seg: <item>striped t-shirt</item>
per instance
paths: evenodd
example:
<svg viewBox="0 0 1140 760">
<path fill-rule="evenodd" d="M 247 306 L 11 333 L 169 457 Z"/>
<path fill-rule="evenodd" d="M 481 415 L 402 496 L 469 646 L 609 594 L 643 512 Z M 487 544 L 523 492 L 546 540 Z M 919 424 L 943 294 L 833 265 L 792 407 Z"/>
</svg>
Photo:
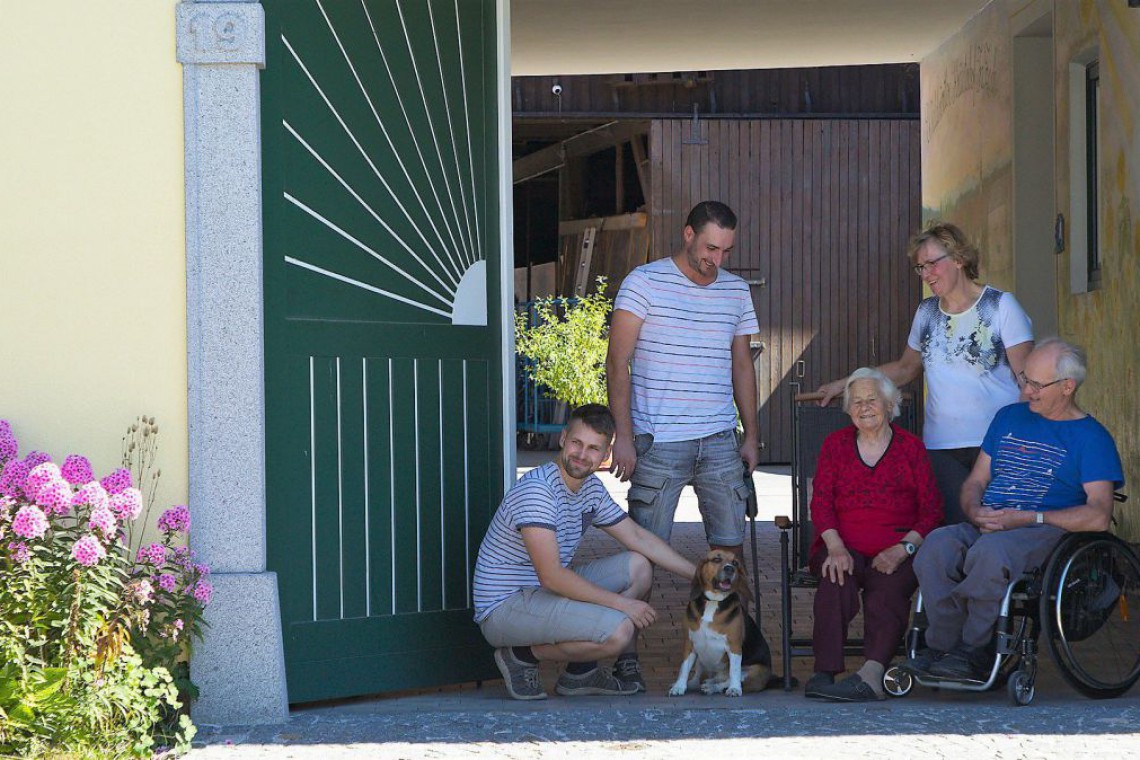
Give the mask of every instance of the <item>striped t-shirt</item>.
<svg viewBox="0 0 1140 760">
<path fill-rule="evenodd" d="M 637 267 L 624 279 L 613 308 L 629 312 L 643 320 L 631 363 L 631 413 L 634 434 L 650 433 L 660 442 L 693 440 L 735 428 L 737 419 L 733 399 L 731 345 L 736 336 L 754 334 L 759 329 L 748 285 L 739 277 L 720 268 L 716 281 L 706 286 L 696 284 L 681 272 L 671 257 Z"/>
<path fill-rule="evenodd" d="M 493 517 L 480 547 L 475 568 L 473 591 L 476 623 L 480 623 L 502 602 L 516 592 L 541 585 L 520 530 L 525 527 L 543 527 L 555 531 L 562 567 L 569 566 L 589 525 L 609 527 L 626 518 L 626 513 L 615 503 L 598 477 L 592 474 L 584 480 L 577 493 L 571 492 L 562 479 L 556 463 L 550 462 L 528 472 L 510 489 Z"/>
</svg>

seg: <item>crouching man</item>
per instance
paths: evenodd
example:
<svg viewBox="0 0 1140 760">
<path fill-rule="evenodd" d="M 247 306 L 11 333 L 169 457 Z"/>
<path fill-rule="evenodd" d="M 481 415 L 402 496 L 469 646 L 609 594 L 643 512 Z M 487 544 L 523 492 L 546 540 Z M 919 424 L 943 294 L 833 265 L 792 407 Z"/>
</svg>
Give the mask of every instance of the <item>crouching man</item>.
<svg viewBox="0 0 1140 760">
<path fill-rule="evenodd" d="M 539 677 L 538 663 L 544 659 L 568 663 L 554 690 L 561 695 L 629 695 L 646 689 L 635 650 L 637 632 L 653 623 L 657 613 L 646 601 L 655 564 L 690 580 L 696 567 L 659 538 L 634 523 L 610 496 L 595 473 L 609 454 L 615 423 L 607 407 L 589 403 L 574 410 L 560 439 L 561 449 L 557 460 L 528 472 L 508 491 L 490 524 L 479 551 L 474 578 L 475 619 L 489 643 L 496 648 L 495 660 L 512 698 L 530 700 L 547 698 Z M 569 567 L 589 525 L 597 525 L 629 550 L 576 568 Z M 617 657 L 613 670 L 599 667 L 598 660 Z"/>
</svg>

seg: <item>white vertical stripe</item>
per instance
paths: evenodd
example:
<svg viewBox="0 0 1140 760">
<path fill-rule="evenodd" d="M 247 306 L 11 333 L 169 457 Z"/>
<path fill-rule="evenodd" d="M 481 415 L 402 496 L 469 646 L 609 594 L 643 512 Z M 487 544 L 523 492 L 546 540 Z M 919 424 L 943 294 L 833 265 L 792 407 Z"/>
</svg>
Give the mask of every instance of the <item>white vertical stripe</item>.
<svg viewBox="0 0 1140 760">
<path fill-rule="evenodd" d="M 447 600 L 446 596 L 447 586 L 447 552 L 445 514 L 445 489 L 444 424 L 443 399 L 443 373 L 442 358 L 438 362 L 439 412 L 438 418 L 439 432 L 439 474 L 440 496 L 439 508 L 440 520 L 441 577 L 441 591 L 442 609 L 447 610 Z"/>
<path fill-rule="evenodd" d="M 423 612 L 422 595 L 422 537 L 420 507 L 421 503 L 421 471 L 419 455 L 419 402 L 418 369 L 419 359 L 413 359 L 414 440 L 415 504 L 416 537 L 417 555 L 416 561 L 417 589 L 417 612 Z"/>
<path fill-rule="evenodd" d="M 513 321 L 514 272 L 513 265 L 513 182 L 510 170 L 512 159 L 511 148 L 512 144 L 510 90 L 510 0 L 496 0 L 497 41 L 496 74 L 498 85 L 498 147 L 499 227 L 498 238 L 499 262 L 499 314 L 501 334 L 504 338 L 501 343 L 500 368 L 502 381 L 500 389 L 500 407 L 494 410 L 503 424 L 502 435 L 502 484 L 504 493 L 513 485 L 516 469 L 515 434 L 515 383 L 509 380 L 514 376 L 515 355 Z"/>
<path fill-rule="evenodd" d="M 397 587 L 396 574 L 397 570 L 396 553 L 396 488 L 395 481 L 396 477 L 395 456 L 393 401 L 394 376 L 392 359 L 388 358 L 389 413 L 389 450 L 390 454 L 389 471 L 390 495 L 389 500 L 390 522 L 390 550 L 391 614 L 395 615 L 397 610 Z"/>
<path fill-rule="evenodd" d="M 462 414 L 463 448 L 462 452 L 463 470 L 464 524 L 464 543 L 467 596 L 467 607 L 473 607 L 471 581 L 471 571 L 470 550 L 471 546 L 470 525 L 469 455 L 468 444 L 468 398 L 467 369 L 468 361 L 463 359 Z"/>
<path fill-rule="evenodd" d="M 315 402 L 314 357 L 310 355 L 309 364 L 310 398 L 310 468 L 311 500 L 311 542 L 313 617 L 314 622 L 318 619 L 317 596 L 317 548 L 316 544 L 317 530 L 316 499 L 316 461 L 315 438 Z"/>
<path fill-rule="evenodd" d="M 364 516 L 365 563 L 366 607 L 366 616 L 371 616 L 371 593 L 370 582 L 371 578 L 370 563 L 371 556 L 370 543 L 370 494 L 369 471 L 369 426 L 367 392 L 368 386 L 367 359 L 362 356 L 362 393 L 363 415 L 363 458 Z"/>
<path fill-rule="evenodd" d="M 338 566 L 340 617 L 344 619 L 344 537 L 343 514 L 343 469 L 342 454 L 343 450 L 342 433 L 342 402 L 340 357 L 338 356 L 335 363 L 336 375 L 336 413 L 337 435 L 337 495 L 338 517 Z"/>
</svg>

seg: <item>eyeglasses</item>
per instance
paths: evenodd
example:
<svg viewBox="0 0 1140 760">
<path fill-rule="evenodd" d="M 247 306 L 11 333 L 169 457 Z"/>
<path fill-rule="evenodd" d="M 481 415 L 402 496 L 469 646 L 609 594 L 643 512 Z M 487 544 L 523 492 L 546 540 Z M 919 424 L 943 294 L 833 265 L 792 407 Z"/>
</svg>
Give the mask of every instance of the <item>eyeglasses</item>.
<svg viewBox="0 0 1140 760">
<path fill-rule="evenodd" d="M 1063 381 L 1068 378 L 1059 378 L 1047 383 L 1042 383 L 1027 378 L 1023 371 L 1018 374 L 1021 384 L 1037 392 L 1039 392 L 1051 386 Z"/>
<path fill-rule="evenodd" d="M 923 263 L 914 265 L 912 268 L 915 273 L 919 276 L 923 276 L 926 271 L 934 269 L 934 265 L 944 259 L 948 258 L 950 254 L 947 253 Z"/>
</svg>

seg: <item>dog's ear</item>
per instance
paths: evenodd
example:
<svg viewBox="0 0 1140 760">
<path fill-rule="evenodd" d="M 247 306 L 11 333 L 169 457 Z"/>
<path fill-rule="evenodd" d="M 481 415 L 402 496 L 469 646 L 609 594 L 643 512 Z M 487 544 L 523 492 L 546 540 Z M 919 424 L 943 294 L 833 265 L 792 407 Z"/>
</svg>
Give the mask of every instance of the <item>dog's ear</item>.
<svg viewBox="0 0 1140 760">
<path fill-rule="evenodd" d="M 689 600 L 696 600 L 702 597 L 705 591 L 705 581 L 704 577 L 706 561 L 702 560 L 697 566 L 697 569 L 693 577 L 690 589 Z"/>
<path fill-rule="evenodd" d="M 738 560 L 738 571 L 735 579 L 736 591 L 746 605 L 750 605 L 753 599 L 751 583 L 743 561 Z"/>
</svg>

